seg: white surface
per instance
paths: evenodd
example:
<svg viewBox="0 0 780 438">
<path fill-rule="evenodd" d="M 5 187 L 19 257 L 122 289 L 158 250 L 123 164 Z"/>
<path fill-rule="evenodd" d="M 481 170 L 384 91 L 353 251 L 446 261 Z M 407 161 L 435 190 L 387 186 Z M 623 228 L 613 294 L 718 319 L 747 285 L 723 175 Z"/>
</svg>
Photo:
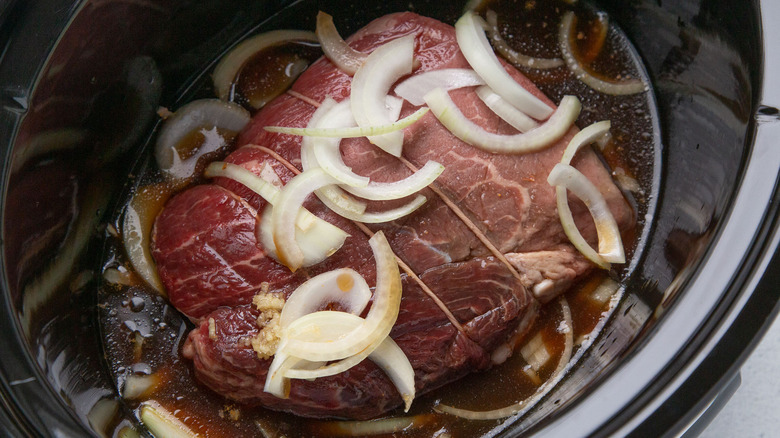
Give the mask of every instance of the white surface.
<svg viewBox="0 0 780 438">
<path fill-rule="evenodd" d="M 772 326 L 751 356 L 745 363 L 741 370 L 742 383 L 724 408 L 701 435 L 701 438 L 728 438 L 739 437 L 743 438 L 772 437 L 780 436 L 780 412 L 777 405 L 780 400 L 780 319 L 772 324 Z"/>
</svg>

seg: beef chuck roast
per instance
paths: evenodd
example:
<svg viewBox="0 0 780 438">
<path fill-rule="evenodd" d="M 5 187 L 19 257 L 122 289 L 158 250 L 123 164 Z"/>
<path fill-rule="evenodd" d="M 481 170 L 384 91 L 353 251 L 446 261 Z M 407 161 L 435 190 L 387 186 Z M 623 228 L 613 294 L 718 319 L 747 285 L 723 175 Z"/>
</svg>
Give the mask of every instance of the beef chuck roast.
<svg viewBox="0 0 780 438">
<path fill-rule="evenodd" d="M 568 242 L 557 217 L 554 191 L 545 180 L 576 128 L 547 150 L 527 155 L 493 155 L 470 146 L 453 137 L 430 113 L 405 130 L 403 157 L 419 169 L 428 159 L 443 163 L 446 169 L 435 184 L 490 241 L 513 266 L 516 274 L 494 256 L 439 195 L 426 188 L 427 203 L 413 214 L 394 222 L 371 227 L 385 233 L 394 251 L 438 297 L 458 322 L 454 324 L 414 279 L 402 273 L 403 291 L 400 313 L 391 335 L 409 358 L 414 369 L 418 395 L 476 371 L 491 367 L 491 353 L 531 320 L 541 302 L 551 299 L 592 267 Z M 268 257 L 254 235 L 257 217 L 266 202 L 234 181 L 219 178 L 211 184 L 194 187 L 172 198 L 155 222 L 152 251 L 172 304 L 200 325 L 188 336 L 183 355 L 193 360 L 197 378 L 217 392 L 234 400 L 313 417 L 372 418 L 402 404 L 400 396 L 384 373 L 368 360 L 341 374 L 312 381 L 293 380 L 289 399 L 280 399 L 262 391 L 270 359 L 260 359 L 247 341 L 260 330 L 251 298 L 266 284 L 271 292 L 288 295 L 307 278 L 338 267 L 352 267 L 373 286 L 376 270 L 366 235 L 351 222 L 333 214 L 311 196 L 306 207 L 351 234 L 342 248 L 324 262 L 292 273 Z M 300 167 L 300 137 L 265 132 L 264 125 L 305 126 L 316 107 L 327 95 L 341 101 L 349 95 L 351 78 L 324 59 L 318 60 L 296 82 L 291 91 L 263 107 L 239 139 L 242 146 L 226 160 L 285 183 L 294 175 L 285 164 Z M 404 35 L 416 34 L 416 56 L 421 65 L 415 72 L 468 66 L 457 46 L 453 27 L 410 13 L 401 13 L 378 18 L 349 39 L 354 48 L 367 52 L 388 41 Z M 341 141 L 345 160 L 356 172 L 380 181 L 398 180 L 412 172 L 402 162 L 371 145 L 364 138 Z M 633 213 L 595 154 L 587 148 L 573 162 L 603 193 L 622 230 L 633 226 Z M 489 130 L 506 134 L 514 131 L 481 103 L 471 88 L 451 92 L 453 99 L 467 116 Z M 584 237 L 595 243 L 595 228 L 584 205 L 572 200 L 572 210 Z M 511 76 L 544 101 L 550 101 L 516 70 L 508 66 Z M 403 116 L 417 109 L 406 102 Z"/>
</svg>

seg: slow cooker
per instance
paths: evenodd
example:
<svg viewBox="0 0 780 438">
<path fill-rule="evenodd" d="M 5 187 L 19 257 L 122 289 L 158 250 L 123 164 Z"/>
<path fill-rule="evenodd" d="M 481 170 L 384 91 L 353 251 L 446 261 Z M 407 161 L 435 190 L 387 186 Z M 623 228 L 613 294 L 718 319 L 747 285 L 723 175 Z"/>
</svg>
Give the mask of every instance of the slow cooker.
<svg viewBox="0 0 780 438">
<path fill-rule="evenodd" d="M 771 80 L 780 74 L 780 56 L 772 43 L 780 40 L 780 31 L 770 26 L 780 19 L 780 5 L 770 1 L 688 0 L 594 0 L 629 37 L 648 70 L 658 108 L 659 137 L 655 157 L 655 194 L 649 209 L 653 225 L 640 237 L 644 249 L 630 267 L 624 295 L 603 331 L 577 365 L 535 409 L 495 433 L 500 436 L 660 436 L 697 433 L 718 396 L 733 389 L 733 378 L 775 315 L 779 302 L 780 229 L 780 87 Z M 116 423 L 138 423 L 132 412 L 123 409 L 105 364 L 96 319 L 95 256 L 101 250 L 96 230 L 127 175 L 128 159 L 154 125 L 158 106 L 175 107 L 194 77 L 206 70 L 227 47 L 271 17 L 298 28 L 313 28 L 313 16 L 305 19 L 286 12 L 293 3 L 319 8 L 329 2 L 309 0 L 12 0 L 0 3 L 0 133 L 3 189 L 0 193 L 3 265 L 0 300 L 0 430 L 3 436 L 100 436 L 106 433 L 105 417 Z M 436 0 L 372 2 L 330 2 L 330 7 L 369 17 L 408 8 L 436 14 Z"/>
</svg>

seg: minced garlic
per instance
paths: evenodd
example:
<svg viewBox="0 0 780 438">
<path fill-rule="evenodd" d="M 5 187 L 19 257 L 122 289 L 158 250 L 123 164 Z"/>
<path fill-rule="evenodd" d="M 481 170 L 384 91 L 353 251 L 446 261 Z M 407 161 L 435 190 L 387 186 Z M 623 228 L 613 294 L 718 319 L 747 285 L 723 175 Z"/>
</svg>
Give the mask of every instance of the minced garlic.
<svg viewBox="0 0 780 438">
<path fill-rule="evenodd" d="M 253 301 L 253 305 L 261 312 L 256 321 L 261 330 L 257 334 L 251 341 L 252 346 L 260 359 L 267 359 L 274 355 L 277 349 L 281 334 L 280 320 L 281 312 L 285 302 L 284 298 L 277 294 L 268 293 L 268 285 L 264 283 L 260 293 L 254 296 Z"/>
</svg>

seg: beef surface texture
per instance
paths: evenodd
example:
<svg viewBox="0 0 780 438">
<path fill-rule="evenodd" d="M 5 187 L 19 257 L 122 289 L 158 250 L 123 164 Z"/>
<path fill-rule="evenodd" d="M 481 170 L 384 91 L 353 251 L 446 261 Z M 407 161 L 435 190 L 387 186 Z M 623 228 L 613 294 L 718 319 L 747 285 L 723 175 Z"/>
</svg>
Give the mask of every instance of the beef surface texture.
<svg viewBox="0 0 780 438">
<path fill-rule="evenodd" d="M 453 324 L 417 281 L 402 273 L 403 295 L 399 317 L 390 335 L 412 361 L 418 395 L 472 373 L 492 367 L 491 354 L 532 320 L 540 304 L 553 298 L 593 267 L 568 243 L 557 216 L 554 191 L 545 180 L 577 128 L 573 128 L 551 148 L 529 155 L 493 155 L 459 141 L 429 113 L 405 130 L 403 157 L 418 168 L 433 159 L 447 167 L 435 184 L 516 268 L 516 275 L 496 257 L 430 187 L 422 192 L 428 200 L 418 211 L 397 221 L 370 227 L 384 232 L 394 251 L 445 304 L 459 324 Z M 198 380 L 232 400 L 311 417 L 372 418 L 402 405 L 401 397 L 383 371 L 367 360 L 340 375 L 308 381 L 293 380 L 289 399 L 280 399 L 262 391 L 270 359 L 260 359 L 248 341 L 260 330 L 252 300 L 265 282 L 271 292 L 287 296 L 307 278 L 340 267 L 352 267 L 374 286 L 375 268 L 366 234 L 349 221 L 334 214 L 311 195 L 305 207 L 351 234 L 343 247 L 324 262 L 293 272 L 271 259 L 255 238 L 255 226 L 266 202 L 235 181 L 218 178 L 210 184 L 193 187 L 173 197 L 157 219 L 153 234 L 153 254 L 173 305 L 200 325 L 190 333 L 183 351 L 193 362 Z M 280 96 L 261 110 L 240 137 L 241 146 L 226 159 L 282 184 L 295 176 L 277 156 L 300 169 L 300 137 L 266 132 L 262 128 L 269 125 L 305 127 L 316 107 L 327 95 L 339 101 L 349 96 L 351 78 L 325 59 L 318 60 L 297 80 L 290 93 Z M 409 12 L 378 18 L 349 39 L 351 46 L 366 53 L 399 36 L 416 34 L 417 73 L 442 68 L 468 68 L 451 26 Z M 412 173 L 406 165 L 361 138 L 341 141 L 342 155 L 353 170 L 377 181 L 394 181 Z M 596 155 L 586 148 L 573 164 L 601 189 L 622 230 L 629 229 L 634 220 L 633 213 Z M 513 129 L 495 116 L 469 88 L 451 92 L 452 98 L 467 116 L 492 132 L 514 133 Z M 579 201 L 571 200 L 573 214 L 585 238 L 595 243 L 596 232 L 587 210 Z M 553 106 L 522 74 L 507 66 L 515 80 Z M 394 203 L 374 203 L 369 208 L 383 210 Z M 406 102 L 402 117 L 417 109 Z"/>
</svg>

